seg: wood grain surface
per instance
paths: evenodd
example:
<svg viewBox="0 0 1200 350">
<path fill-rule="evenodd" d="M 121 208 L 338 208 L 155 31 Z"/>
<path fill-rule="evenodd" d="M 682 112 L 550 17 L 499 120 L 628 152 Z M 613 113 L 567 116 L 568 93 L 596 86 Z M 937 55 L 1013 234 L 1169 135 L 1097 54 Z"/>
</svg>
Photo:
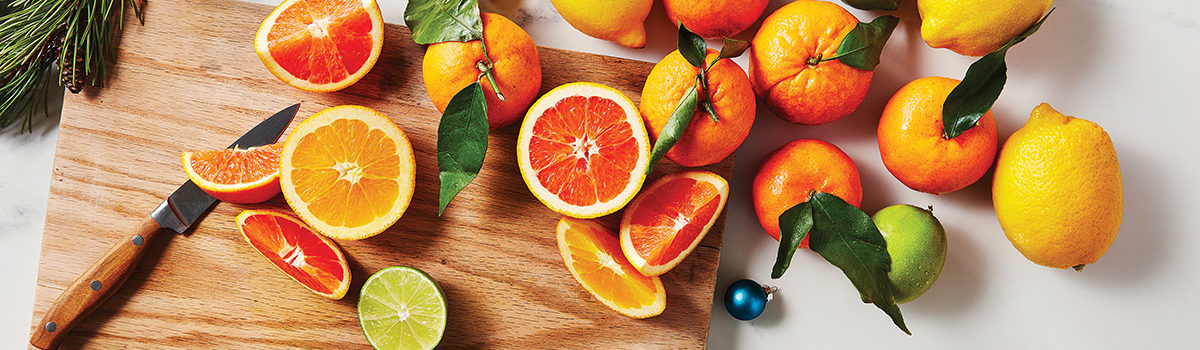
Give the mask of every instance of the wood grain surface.
<svg viewBox="0 0 1200 350">
<path fill-rule="evenodd" d="M 280 108 L 303 101 L 297 121 L 327 107 L 346 104 L 366 105 L 390 117 L 409 134 L 418 163 L 417 187 L 411 207 L 396 225 L 377 237 L 340 244 L 352 268 L 353 282 L 345 299 L 333 302 L 311 293 L 285 276 L 244 242 L 233 221 L 241 210 L 263 208 L 288 209 L 281 197 L 259 205 L 220 204 L 189 234 L 160 236 L 123 288 L 76 328 L 63 345 L 72 348 L 367 348 L 355 311 L 358 289 L 371 273 L 392 265 L 412 266 L 428 272 L 443 288 L 449 305 L 448 324 L 442 348 L 637 348 L 702 348 L 706 339 L 725 215 L 697 248 L 681 265 L 662 277 L 668 291 L 666 312 L 652 319 L 632 320 L 602 306 L 572 279 L 557 252 L 554 229 L 559 216 L 535 200 L 521 180 L 515 159 L 516 125 L 492 132 L 485 167 L 477 180 L 463 191 L 440 219 L 437 215 L 436 125 L 440 115 L 424 93 L 420 66 L 424 49 L 411 41 L 406 27 L 388 24 L 382 58 L 362 81 L 343 91 L 327 94 L 308 93 L 290 88 L 269 75 L 252 50 L 254 32 L 271 7 L 237 2 L 201 0 L 149 2 L 145 26 L 129 25 L 121 38 L 118 62 L 107 88 L 65 98 L 39 269 L 32 328 L 67 284 L 74 280 L 186 178 L 179 160 L 182 151 L 220 148 Z M 543 92 L 567 82 L 590 81 L 612 86 L 636 101 L 652 64 L 598 55 L 542 48 Z M 647 182 L 681 169 L 664 159 Z M 707 168 L 730 179 L 733 158 Z M 619 212 L 600 220 L 615 229 Z"/>
</svg>

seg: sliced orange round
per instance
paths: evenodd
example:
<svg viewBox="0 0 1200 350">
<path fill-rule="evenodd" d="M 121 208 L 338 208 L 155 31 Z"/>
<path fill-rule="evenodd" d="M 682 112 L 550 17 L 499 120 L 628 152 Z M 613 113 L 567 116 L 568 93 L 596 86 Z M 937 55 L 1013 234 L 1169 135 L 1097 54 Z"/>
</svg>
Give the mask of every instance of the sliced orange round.
<svg viewBox="0 0 1200 350">
<path fill-rule="evenodd" d="M 517 145 L 517 157 L 522 177 L 534 196 L 553 211 L 576 218 L 592 218 L 610 214 L 624 207 L 639 190 L 645 178 L 645 170 L 649 163 L 650 147 L 647 131 L 633 102 L 620 92 L 606 86 L 592 83 L 569 83 L 549 91 L 534 103 L 522 123 Z"/>
<path fill-rule="evenodd" d="M 276 267 L 295 281 L 318 295 L 335 300 L 340 299 L 346 294 L 351 280 L 350 272 L 346 258 L 334 242 L 317 234 L 300 220 L 286 213 L 275 210 L 247 210 L 239 214 L 236 218 L 239 230 L 249 244 Z"/>
<path fill-rule="evenodd" d="M 358 106 L 338 106 L 321 111 L 300 123 L 289 136 L 281 153 L 280 185 L 286 201 L 299 217 L 327 237 L 343 240 L 355 240 L 374 236 L 394 224 L 408 208 L 415 186 L 415 163 L 412 147 L 405 133 L 387 117 L 369 108 Z"/>
<path fill-rule="evenodd" d="M 325 92 L 340 90 L 353 84 L 366 75 L 380 57 L 383 40 L 383 22 L 379 7 L 375 0 L 285 0 L 265 19 L 257 32 L 254 45 L 257 54 L 268 70 L 279 79 L 289 85 L 306 91 Z"/>
<path fill-rule="evenodd" d="M 282 149 L 282 142 L 269 145 L 244 149 L 235 148 L 183 153 L 182 158 L 183 166 L 190 180 L 208 194 L 222 201 L 233 203 L 258 203 L 271 199 L 280 193 L 279 176 L 279 154 Z"/>
<path fill-rule="evenodd" d="M 593 221 L 568 217 L 562 217 L 557 226 L 557 240 L 560 253 L 567 267 L 577 282 L 605 306 L 626 316 L 641 319 L 661 314 L 665 308 L 665 289 L 659 277 L 648 277 L 641 274 L 624 258 L 617 238 L 607 229 Z"/>
<path fill-rule="evenodd" d="M 727 181 L 719 175 L 706 171 L 690 171 L 666 176 L 656 181 L 639 194 L 624 211 L 620 229 L 620 243 L 625 257 L 641 273 L 648 276 L 657 276 L 667 272 L 679 264 L 701 241 L 717 220 L 727 200 L 729 188 Z"/>
</svg>

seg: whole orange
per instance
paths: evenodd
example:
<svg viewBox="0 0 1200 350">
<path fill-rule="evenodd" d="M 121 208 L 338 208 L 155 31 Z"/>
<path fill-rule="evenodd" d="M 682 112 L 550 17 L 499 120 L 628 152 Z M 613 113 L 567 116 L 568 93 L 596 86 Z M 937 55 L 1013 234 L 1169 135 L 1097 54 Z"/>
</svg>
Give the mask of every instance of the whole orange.
<svg viewBox="0 0 1200 350">
<path fill-rule="evenodd" d="M 944 139 L 943 131 L 942 107 L 949 93 L 959 84 L 959 80 L 941 77 L 925 77 L 913 81 L 900 88 L 891 98 L 884 108 L 877 130 L 879 149 L 884 164 L 891 173 L 906 186 L 918 191 L 935 194 L 952 192 L 963 188 L 979 180 L 992 165 L 997 153 L 998 146 L 996 124 L 990 110 L 974 126 L 953 139 Z"/>
<path fill-rule="evenodd" d="M 808 200 L 810 191 L 817 191 L 835 195 L 852 205 L 859 206 L 862 200 L 862 188 L 858 170 L 851 158 L 836 146 L 825 141 L 812 139 L 798 139 L 783 146 L 768 156 L 755 176 L 752 189 L 755 211 L 763 229 L 776 240 L 780 238 L 779 216 L 789 208 Z M 803 248 L 808 247 L 808 237 L 799 244 Z"/>
<path fill-rule="evenodd" d="M 843 39 L 859 22 L 857 18 L 838 5 L 822 1 L 800 0 L 785 5 L 767 17 L 751 43 L 749 72 L 755 93 L 767 101 L 767 105 L 776 115 L 790 122 L 809 125 L 823 124 L 837 120 L 853 112 L 865 97 L 872 79 L 873 72 L 850 67 L 837 60 L 820 61 L 834 56 Z"/>
<path fill-rule="evenodd" d="M 728 37 L 740 33 L 751 26 L 762 14 L 766 8 L 769 0 L 662 0 L 668 16 L 673 23 L 682 23 L 689 29 L 702 37 L 711 38 Z"/>
<path fill-rule="evenodd" d="M 664 156 L 683 166 L 694 167 L 707 165 L 719 162 L 737 149 L 749 134 L 756 112 L 755 98 L 746 74 L 735 62 L 722 58 L 707 72 L 708 86 L 707 96 L 720 120 L 714 122 L 708 113 L 698 106 L 691 122 L 676 144 Z M 658 138 L 674 110 L 688 89 L 696 84 L 696 77 L 700 69 L 689 64 L 678 51 L 674 51 L 657 63 L 647 78 L 642 94 L 640 109 L 645 124 L 654 139 Z M 705 65 L 718 57 L 719 52 L 709 49 L 705 61 Z"/>
<path fill-rule="evenodd" d="M 511 124 L 522 117 L 533 102 L 541 86 L 542 72 L 537 48 L 530 36 L 520 27 L 502 15 L 482 12 L 483 40 L 487 47 L 487 53 L 494 65 L 493 75 L 505 98 L 502 102 L 496 95 L 492 86 L 486 77 L 482 77 L 478 65 L 486 61 L 479 41 L 463 42 L 450 41 L 429 45 L 423 60 L 423 73 L 425 88 L 437 110 L 444 112 L 451 98 L 465 87 L 476 81 L 482 84 L 487 103 L 489 128 L 494 129 Z"/>
</svg>

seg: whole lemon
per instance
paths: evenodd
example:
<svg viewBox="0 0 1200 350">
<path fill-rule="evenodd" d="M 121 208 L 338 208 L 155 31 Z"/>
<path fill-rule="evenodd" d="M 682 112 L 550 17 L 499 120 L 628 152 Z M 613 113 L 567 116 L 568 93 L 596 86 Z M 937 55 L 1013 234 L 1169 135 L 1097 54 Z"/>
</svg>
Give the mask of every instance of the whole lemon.
<svg viewBox="0 0 1200 350">
<path fill-rule="evenodd" d="M 1052 4 L 1052 0 L 918 0 L 917 5 L 922 20 L 921 35 L 929 46 L 936 48 L 947 48 L 962 55 L 975 56 L 982 56 L 997 49 L 1036 23 Z"/>
<path fill-rule="evenodd" d="M 932 214 L 930 210 L 904 204 L 898 204 L 881 209 L 871 218 L 885 239 L 889 256 L 892 260 L 891 269 L 888 274 L 889 279 L 896 288 L 895 303 L 906 303 L 915 299 L 923 294 L 932 286 L 939 276 L 945 263 L 947 248 L 947 240 L 943 226 Z"/>
<path fill-rule="evenodd" d="M 567 22 L 584 34 L 597 38 L 616 42 L 623 46 L 633 48 L 643 48 L 646 43 L 646 34 L 643 23 L 649 14 L 653 1 L 649 0 L 551 0 L 552 4 Z"/>
<path fill-rule="evenodd" d="M 1078 269 L 1099 259 L 1114 241 L 1120 226 L 1123 207 L 1122 181 L 1117 157 L 1111 138 L 1099 125 L 1086 120 L 1063 115 L 1043 102 L 1033 110 L 1030 119 L 1005 142 L 997 162 L 993 187 L 993 203 L 1001 227 L 1015 248 L 1031 261 L 1040 265 L 1058 268 L 1074 267 Z"/>
</svg>

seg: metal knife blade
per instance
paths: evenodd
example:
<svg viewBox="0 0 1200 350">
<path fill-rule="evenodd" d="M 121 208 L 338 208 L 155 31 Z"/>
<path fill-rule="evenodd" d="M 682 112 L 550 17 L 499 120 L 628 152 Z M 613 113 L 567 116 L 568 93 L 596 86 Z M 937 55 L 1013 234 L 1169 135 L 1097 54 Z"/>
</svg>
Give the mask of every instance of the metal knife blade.
<svg viewBox="0 0 1200 350">
<path fill-rule="evenodd" d="M 196 221 L 213 207 L 218 200 L 207 194 L 189 180 L 178 188 L 153 211 L 150 216 L 163 227 L 181 233 L 191 227 Z M 227 148 L 249 148 L 275 143 L 294 118 L 301 104 L 297 103 L 280 111 L 263 121 L 247 132 Z"/>
</svg>

